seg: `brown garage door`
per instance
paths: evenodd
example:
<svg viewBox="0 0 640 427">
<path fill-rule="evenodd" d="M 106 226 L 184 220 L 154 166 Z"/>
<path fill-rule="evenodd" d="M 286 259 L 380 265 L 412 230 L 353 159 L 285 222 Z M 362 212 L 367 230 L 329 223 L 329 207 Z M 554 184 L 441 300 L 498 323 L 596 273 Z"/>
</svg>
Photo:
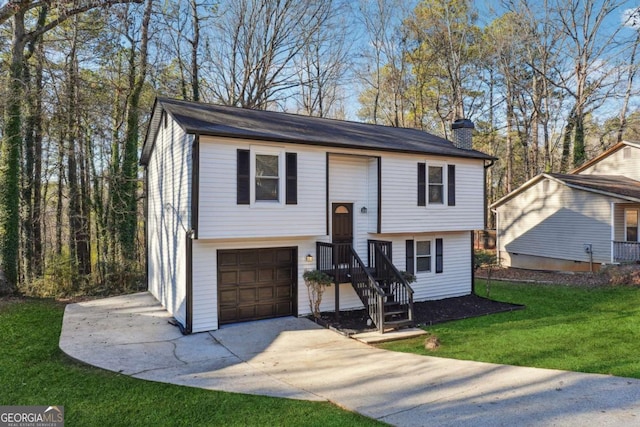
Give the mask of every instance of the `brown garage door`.
<svg viewBox="0 0 640 427">
<path fill-rule="evenodd" d="M 297 248 L 268 248 L 218 251 L 218 295 L 219 323 L 223 324 L 251 320 L 293 315 L 296 309 L 297 257 Z"/>
</svg>

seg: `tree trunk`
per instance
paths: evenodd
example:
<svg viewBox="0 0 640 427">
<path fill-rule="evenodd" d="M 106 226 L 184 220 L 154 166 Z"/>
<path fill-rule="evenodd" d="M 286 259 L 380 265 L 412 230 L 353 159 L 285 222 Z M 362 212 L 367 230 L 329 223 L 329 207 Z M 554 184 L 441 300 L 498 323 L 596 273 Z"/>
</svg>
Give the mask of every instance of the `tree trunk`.
<svg viewBox="0 0 640 427">
<path fill-rule="evenodd" d="M 19 210 L 20 191 L 19 186 L 20 162 L 20 151 L 22 143 L 22 127 L 21 104 L 23 97 L 23 80 L 25 39 L 24 12 L 18 10 L 13 19 L 13 36 L 11 46 L 11 60 L 9 73 L 8 92 L 5 101 L 5 120 L 4 139 L 0 153 L 0 248 L 1 268 L 7 283 L 7 291 L 16 292 L 18 280 L 19 230 L 20 225 Z"/>
</svg>

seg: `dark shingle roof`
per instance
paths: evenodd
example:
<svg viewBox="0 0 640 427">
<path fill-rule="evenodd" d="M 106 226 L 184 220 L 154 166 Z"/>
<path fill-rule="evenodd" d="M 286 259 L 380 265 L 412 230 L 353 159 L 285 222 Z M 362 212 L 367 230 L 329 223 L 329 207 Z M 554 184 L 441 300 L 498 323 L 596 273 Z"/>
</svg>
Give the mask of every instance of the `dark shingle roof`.
<svg viewBox="0 0 640 427">
<path fill-rule="evenodd" d="M 162 98 L 158 98 L 154 107 L 140 162 L 145 165 L 148 160 L 159 124 L 162 110 L 166 111 L 187 133 L 240 138 L 350 148 L 430 154 L 432 155 L 494 160 L 491 156 L 475 150 L 467 150 L 456 148 L 449 140 L 415 129 L 401 128 L 313 117 L 270 111 L 246 109 Z"/>
<path fill-rule="evenodd" d="M 640 182 L 623 176 L 609 175 L 590 175 L 568 174 L 548 174 L 548 175 L 569 185 L 599 192 L 606 193 L 624 198 L 640 199 Z"/>
</svg>

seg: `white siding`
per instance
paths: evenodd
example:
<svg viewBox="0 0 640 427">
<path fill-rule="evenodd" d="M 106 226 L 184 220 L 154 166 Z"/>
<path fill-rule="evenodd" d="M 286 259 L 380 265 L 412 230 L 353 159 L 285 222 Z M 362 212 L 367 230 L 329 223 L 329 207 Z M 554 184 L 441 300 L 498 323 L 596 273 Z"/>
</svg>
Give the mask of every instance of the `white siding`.
<svg viewBox="0 0 640 427">
<path fill-rule="evenodd" d="M 169 118 L 166 128 L 162 124 L 155 143 L 155 147 L 147 166 L 148 182 L 148 218 L 147 229 L 149 270 L 148 279 L 149 290 L 176 319 L 185 325 L 186 241 L 186 232 L 191 229 L 190 220 L 191 176 L 191 150 L 193 138 L 185 133 Z"/>
<path fill-rule="evenodd" d="M 298 281 L 297 294 L 298 316 L 306 315 L 310 313 L 307 290 L 302 277 L 304 271 L 315 268 L 315 239 L 301 239 L 290 238 L 286 239 L 266 239 L 227 241 L 210 241 L 198 240 L 194 241 L 193 254 L 193 333 L 218 329 L 217 272 L 217 250 L 287 247 L 298 247 Z M 345 284 L 340 287 L 341 309 L 362 308 L 361 304 L 351 285 Z M 334 311 L 334 296 L 335 288 L 331 285 L 325 294 L 321 308 L 324 311 Z M 314 262 L 306 262 L 306 254 L 313 254 Z"/>
<path fill-rule="evenodd" d="M 330 203 L 353 203 L 353 216 L 354 248 L 360 257 L 365 261 L 367 252 L 367 233 L 369 226 L 369 216 L 375 214 L 376 209 L 368 210 L 371 205 L 376 204 L 375 199 L 372 204 L 369 199 L 371 194 L 369 190 L 370 168 L 370 159 L 362 157 L 330 155 L 329 170 L 330 178 L 329 185 Z M 360 212 L 362 207 L 367 207 L 367 213 Z M 377 188 L 377 178 L 372 185 Z"/>
<path fill-rule="evenodd" d="M 611 202 L 619 202 L 619 200 L 569 188 L 553 180 L 544 179 L 497 208 L 498 218 L 498 249 L 505 252 L 577 261 L 589 262 L 589 256 L 584 249 L 584 244 L 592 244 L 593 262 L 611 262 Z M 547 180 L 548 190 L 542 189 Z"/>
<path fill-rule="evenodd" d="M 581 175 L 621 175 L 636 180 L 640 180 L 640 149 L 632 146 L 625 146 L 599 161 L 591 166 L 580 172 Z M 628 150 L 630 158 L 624 158 L 624 151 Z"/>
<path fill-rule="evenodd" d="M 484 175 L 483 162 L 479 160 L 446 158 L 430 158 L 413 155 L 387 154 L 382 158 L 382 233 L 391 233 L 457 231 L 479 229 L 484 228 Z M 447 190 L 445 177 L 445 204 L 438 205 L 417 206 L 417 162 L 425 162 L 429 165 L 443 166 L 446 178 L 447 164 L 453 164 L 456 168 L 456 206 L 447 206 L 446 200 Z"/>
<path fill-rule="evenodd" d="M 250 141 L 205 137 L 200 137 L 199 223 L 198 228 L 198 237 L 202 239 L 221 238 L 262 238 L 324 235 L 326 231 L 325 221 L 326 217 L 326 181 L 325 152 L 316 148 L 298 145 L 272 143 L 259 144 Z M 291 205 L 268 203 L 245 205 L 237 205 L 237 149 L 250 149 L 257 146 L 272 147 L 287 152 L 297 152 L 298 180 L 298 205 Z"/>
<path fill-rule="evenodd" d="M 416 282 L 410 285 L 414 290 L 414 302 L 432 300 L 469 295 L 472 289 L 471 270 L 471 236 L 470 231 L 465 232 L 445 233 L 428 233 L 393 236 L 376 236 L 381 240 L 392 241 L 393 264 L 400 270 L 406 270 L 406 241 L 411 239 L 415 242 L 428 240 L 432 241 L 432 271 L 416 273 Z M 435 273 L 435 238 L 443 238 L 443 273 Z"/>
</svg>

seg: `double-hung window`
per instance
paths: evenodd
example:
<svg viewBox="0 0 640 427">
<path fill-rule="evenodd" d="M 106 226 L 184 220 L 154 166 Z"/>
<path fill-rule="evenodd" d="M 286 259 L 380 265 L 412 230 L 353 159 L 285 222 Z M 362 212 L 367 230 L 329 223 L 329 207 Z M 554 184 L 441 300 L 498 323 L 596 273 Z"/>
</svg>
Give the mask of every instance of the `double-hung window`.
<svg viewBox="0 0 640 427">
<path fill-rule="evenodd" d="M 290 153 L 274 147 L 264 147 L 260 146 L 249 149 L 237 149 L 237 205 L 246 205 L 279 206 L 284 204 L 291 205 L 297 204 L 297 153 Z"/>
<path fill-rule="evenodd" d="M 418 163 L 417 176 L 417 206 L 436 205 L 441 205 L 456 206 L 456 167 L 452 164 L 447 165 L 439 164 Z"/>
<path fill-rule="evenodd" d="M 428 166 L 428 204 L 444 204 L 444 174 L 442 166 Z"/>
<path fill-rule="evenodd" d="M 431 272 L 432 270 L 431 240 L 427 240 L 425 241 L 416 241 L 416 272 Z"/>
<path fill-rule="evenodd" d="M 625 212 L 625 240 L 632 242 L 638 242 L 638 229 L 639 211 L 635 209 L 626 209 Z"/>
<path fill-rule="evenodd" d="M 279 201 L 280 193 L 279 186 L 280 188 L 280 159 L 278 155 L 262 154 L 255 154 L 255 201 Z"/>
</svg>

